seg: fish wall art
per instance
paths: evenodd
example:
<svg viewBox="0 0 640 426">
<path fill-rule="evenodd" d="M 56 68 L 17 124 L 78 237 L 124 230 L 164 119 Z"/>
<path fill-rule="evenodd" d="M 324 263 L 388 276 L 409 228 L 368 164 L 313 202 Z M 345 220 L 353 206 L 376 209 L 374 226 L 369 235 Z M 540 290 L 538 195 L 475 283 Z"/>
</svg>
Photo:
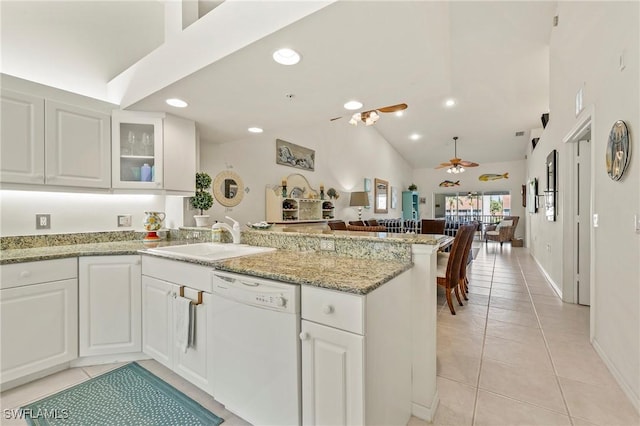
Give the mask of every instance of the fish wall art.
<svg viewBox="0 0 640 426">
<path fill-rule="evenodd" d="M 449 187 L 460 186 L 460 182 L 459 180 L 455 182 L 449 180 L 445 180 L 438 185 L 441 187 Z"/>
<path fill-rule="evenodd" d="M 489 181 L 493 181 L 503 179 L 507 179 L 509 178 L 508 174 L 510 174 L 507 172 L 503 174 L 482 174 L 482 175 L 478 177 L 478 180 L 486 182 Z"/>
</svg>

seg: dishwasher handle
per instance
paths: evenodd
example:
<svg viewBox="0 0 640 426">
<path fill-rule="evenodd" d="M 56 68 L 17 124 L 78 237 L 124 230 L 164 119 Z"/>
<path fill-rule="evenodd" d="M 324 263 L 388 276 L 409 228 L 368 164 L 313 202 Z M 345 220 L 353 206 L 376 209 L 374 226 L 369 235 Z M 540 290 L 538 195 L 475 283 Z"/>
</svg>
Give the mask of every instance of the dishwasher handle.
<svg viewBox="0 0 640 426">
<path fill-rule="evenodd" d="M 214 273 L 214 276 L 224 281 L 231 283 L 236 283 L 236 282 L 245 286 L 252 287 L 259 287 L 260 283 L 259 282 L 251 281 L 246 281 L 238 279 L 231 277 L 220 275 Z"/>
<path fill-rule="evenodd" d="M 216 274 L 214 274 L 214 276 L 222 280 L 228 282 L 233 283 L 237 280 L 235 278 L 224 276 Z"/>
</svg>

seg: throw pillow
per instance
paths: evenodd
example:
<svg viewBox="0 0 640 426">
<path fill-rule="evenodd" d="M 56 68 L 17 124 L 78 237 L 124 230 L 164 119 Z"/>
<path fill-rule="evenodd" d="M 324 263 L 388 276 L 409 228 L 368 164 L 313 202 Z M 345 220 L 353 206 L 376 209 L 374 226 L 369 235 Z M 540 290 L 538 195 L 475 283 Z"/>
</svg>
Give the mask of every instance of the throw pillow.
<svg viewBox="0 0 640 426">
<path fill-rule="evenodd" d="M 509 227 L 513 226 L 513 221 L 511 220 L 503 220 L 497 225 L 496 229 L 498 230 L 502 227 Z"/>
</svg>

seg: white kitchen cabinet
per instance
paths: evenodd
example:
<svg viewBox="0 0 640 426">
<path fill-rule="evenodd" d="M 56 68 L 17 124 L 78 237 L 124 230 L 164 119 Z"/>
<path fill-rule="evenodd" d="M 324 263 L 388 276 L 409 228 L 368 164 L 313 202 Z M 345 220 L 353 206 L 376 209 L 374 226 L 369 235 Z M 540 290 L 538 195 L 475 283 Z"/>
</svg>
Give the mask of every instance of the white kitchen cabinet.
<svg viewBox="0 0 640 426">
<path fill-rule="evenodd" d="M 301 328 L 302 344 L 303 419 L 304 425 L 364 425 L 364 380 L 363 369 L 365 362 L 364 357 L 364 337 L 359 335 L 303 320 Z"/>
<path fill-rule="evenodd" d="M 194 192 L 196 165 L 196 138 L 194 122 L 163 113 L 115 110 L 112 115 L 112 187 L 126 189 L 155 189 L 169 191 Z"/>
<path fill-rule="evenodd" d="M 92 256 L 79 258 L 79 353 L 80 357 L 129 353 L 138 353 L 142 351 L 141 284 L 141 260 L 139 255 L 129 255 L 125 256 Z"/>
<path fill-rule="evenodd" d="M 94 99 L 6 75 L 0 74 L 2 86 L 1 99 L 1 148 L 0 179 L 3 183 L 101 188 L 109 188 L 111 183 L 111 156 L 110 113 L 114 105 Z"/>
<path fill-rule="evenodd" d="M 110 115 L 96 111 L 46 99 L 45 142 L 45 183 L 49 185 L 101 188 L 109 188 L 111 184 L 111 160 Z"/>
<path fill-rule="evenodd" d="M 2 339 L 0 365 L 0 379 L 4 389 L 12 386 L 11 382 L 67 363 L 78 357 L 78 311 L 77 262 L 74 258 L 5 265 L 1 265 L 2 277 L 0 293 L 0 325 Z"/>
<path fill-rule="evenodd" d="M 142 310 L 143 348 L 143 352 L 167 367 L 172 369 L 173 363 L 173 334 L 172 307 L 173 295 L 178 290 L 178 286 L 173 285 L 165 281 L 146 276 L 142 276 Z"/>
<path fill-rule="evenodd" d="M 210 394 L 213 392 L 212 373 L 212 361 L 213 341 L 208 336 L 211 329 L 212 314 L 211 307 L 211 287 L 210 268 L 182 262 L 143 256 L 142 284 L 143 352 Z M 177 346 L 175 336 L 175 304 L 181 286 L 185 286 L 184 296 L 196 301 L 198 296 L 198 291 L 203 291 L 202 304 L 196 305 L 195 322 L 195 345 L 185 352 Z"/>
<path fill-rule="evenodd" d="M 358 295 L 309 286 L 302 286 L 301 305 L 302 403 L 303 425 L 323 425 L 406 424 L 411 416 L 412 403 L 411 386 L 411 300 L 410 273 L 404 273 L 366 295 Z"/>
<path fill-rule="evenodd" d="M 1 142 L 0 147 L 0 181 L 10 183 L 44 184 L 44 128 L 45 124 L 44 111 L 44 98 L 2 89 L 0 93 L 1 108 L 0 121 Z"/>
</svg>

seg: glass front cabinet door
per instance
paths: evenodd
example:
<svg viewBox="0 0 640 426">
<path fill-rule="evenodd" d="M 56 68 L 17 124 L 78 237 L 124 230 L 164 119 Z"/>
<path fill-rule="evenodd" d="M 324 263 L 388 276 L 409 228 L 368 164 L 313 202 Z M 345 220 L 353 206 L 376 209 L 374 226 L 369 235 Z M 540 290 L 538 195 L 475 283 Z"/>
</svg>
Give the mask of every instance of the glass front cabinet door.
<svg viewBox="0 0 640 426">
<path fill-rule="evenodd" d="M 163 189 L 163 174 L 163 114 L 129 111 L 113 111 L 112 118 L 112 187 L 136 189 L 142 188 L 151 189 Z"/>
</svg>

